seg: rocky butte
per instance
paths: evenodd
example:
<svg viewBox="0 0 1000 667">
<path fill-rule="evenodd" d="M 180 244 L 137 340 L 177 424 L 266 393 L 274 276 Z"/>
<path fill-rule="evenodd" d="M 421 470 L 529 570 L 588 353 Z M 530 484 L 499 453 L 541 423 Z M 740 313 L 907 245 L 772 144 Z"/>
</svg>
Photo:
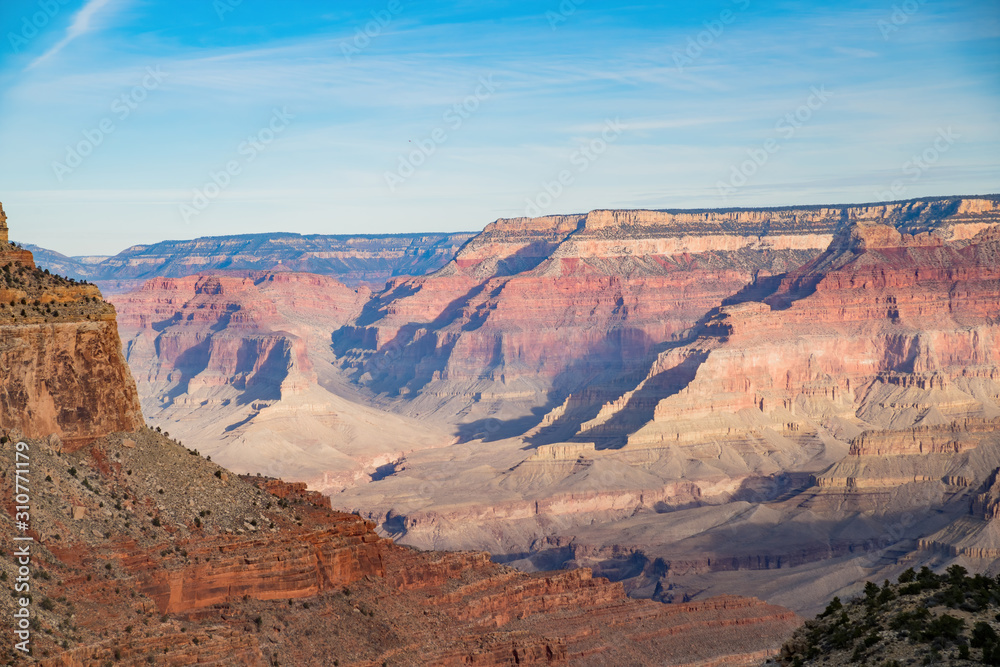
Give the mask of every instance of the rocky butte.
<svg viewBox="0 0 1000 667">
<path fill-rule="evenodd" d="M 134 382 L 122 355 L 113 306 L 105 302 L 95 286 L 58 277 L 36 267 L 31 254 L 9 242 L 5 215 L 0 206 L 0 426 L 16 425 L 30 437 L 57 435 L 69 450 L 82 447 L 101 435 L 114 430 L 131 430 L 143 424 Z"/>
<path fill-rule="evenodd" d="M 392 543 L 360 516 L 331 510 L 329 499 L 300 485 L 262 476 L 238 476 L 141 421 L 134 385 L 119 350 L 114 312 L 94 287 L 58 278 L 35 268 L 30 253 L 6 244 L 1 255 L 5 292 L 16 304 L 0 310 L 4 393 L 0 395 L 0 453 L 12 462 L 17 441 L 25 440 L 30 454 L 32 565 L 31 579 L 32 655 L 28 660 L 8 644 L 0 648 L 6 661 L 58 667 L 113 664 L 206 665 L 642 665 L 751 664 L 772 654 L 801 620 L 791 610 L 747 597 L 721 596 L 673 606 L 626 597 L 623 587 L 585 569 L 529 574 L 492 562 L 487 553 L 419 551 Z M 210 298 L 184 316 L 259 335 L 258 315 L 268 316 L 274 304 L 258 298 L 233 310 Z M 223 340 L 213 369 L 220 385 L 240 391 L 268 382 L 266 364 L 231 362 Z M 259 287 L 238 280 L 198 279 L 163 289 L 164 303 L 178 289 L 209 297 Z M 1 529 L 14 535 L 14 465 L 0 467 Z M 296 357 L 295 342 L 263 333 L 258 345 L 278 349 L 286 368 Z M 15 559 L 6 550 L 0 560 L 3 581 L 19 577 Z M 0 595 L 0 610 L 10 619 L 16 600 Z M 264 283 L 314 279 L 264 275 Z M 79 419 L 82 399 L 89 411 Z M 60 406 L 74 406 L 68 417 Z"/>
<path fill-rule="evenodd" d="M 170 431 L 237 472 L 259 472 L 308 482 L 324 488 L 345 488 L 416 449 L 445 446 L 453 439 L 445 428 L 379 410 L 364 401 L 335 371 L 330 342 L 330 332 L 356 317 L 369 297 L 368 288 L 349 288 L 334 278 L 307 273 L 255 272 L 248 274 L 199 275 L 149 280 L 141 290 L 111 297 L 118 310 L 125 355 L 137 380 L 145 416 L 153 423 L 170 425 Z"/>
</svg>

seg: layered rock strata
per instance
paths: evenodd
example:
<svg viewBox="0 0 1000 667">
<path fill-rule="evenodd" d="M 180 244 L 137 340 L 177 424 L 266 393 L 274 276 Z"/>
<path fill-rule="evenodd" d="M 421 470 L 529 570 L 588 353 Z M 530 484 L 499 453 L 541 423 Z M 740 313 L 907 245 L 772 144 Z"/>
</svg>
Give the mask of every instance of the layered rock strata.
<svg viewBox="0 0 1000 667">
<path fill-rule="evenodd" d="M 407 410 L 436 411 L 442 402 L 457 412 L 471 404 L 483 404 L 472 412 L 503 416 L 510 406 L 539 407 L 563 391 L 577 388 L 599 378 L 637 370 L 661 344 L 679 338 L 716 304 L 739 291 L 754 279 L 797 267 L 825 248 L 842 217 L 842 210 L 721 211 L 717 212 L 596 211 L 586 215 L 503 220 L 491 224 L 459 251 L 453 262 L 433 275 L 392 281 L 370 301 L 361 317 L 334 334 L 335 349 L 358 381 L 377 391 L 410 398 Z"/>
<path fill-rule="evenodd" d="M 126 357 L 137 380 L 147 418 L 239 472 L 259 472 L 312 483 L 316 489 L 335 490 L 369 479 L 381 466 L 390 465 L 415 448 L 445 445 L 452 439 L 444 430 L 376 410 L 333 372 L 330 332 L 359 315 L 370 293 L 366 287 L 351 289 L 333 278 L 308 273 L 264 272 L 245 275 L 226 273 L 150 280 L 140 290 L 112 297 L 119 311 Z"/>
<path fill-rule="evenodd" d="M 96 286 L 54 276 L 35 266 L 31 253 L 10 244 L 4 238 L 0 245 L 0 428 L 6 432 L 15 431 L 31 437 L 58 435 L 69 449 L 75 449 L 113 431 L 134 429 L 143 424 L 136 388 L 122 355 L 114 308 L 104 301 Z"/>
<path fill-rule="evenodd" d="M 181 277 L 220 270 L 247 272 L 272 271 L 297 271 L 331 276 L 347 284 L 379 286 L 392 277 L 404 275 L 420 275 L 434 271 L 447 263 L 462 244 L 474 235 L 470 233 L 338 236 L 275 233 L 201 238 L 182 241 L 163 241 L 155 244 L 134 246 L 112 256 L 90 257 L 69 257 L 39 248 L 34 248 L 42 265 L 69 277 L 97 282 L 105 292 L 111 294 L 138 288 L 147 280 L 160 277 Z"/>
<path fill-rule="evenodd" d="M 403 472 L 343 497 L 344 506 L 366 510 L 399 540 L 424 546 L 474 545 L 497 552 L 524 568 L 584 564 L 624 580 L 638 594 L 672 598 L 728 582 L 732 590 L 752 591 L 751 581 L 722 573 L 751 569 L 780 572 L 753 580 L 775 593 L 774 599 L 804 609 L 847 588 L 867 573 L 931 555 L 918 551 L 919 541 L 948 527 L 968 512 L 969 497 L 1000 464 L 995 423 L 1000 414 L 1000 353 L 995 305 L 1000 302 L 1000 212 L 996 198 L 971 198 L 843 208 L 843 225 L 823 252 L 784 276 L 761 278 L 701 317 L 686 338 L 664 343 L 643 372 L 574 392 L 521 438 L 408 457 Z M 556 436 L 570 441 L 548 446 Z"/>
<path fill-rule="evenodd" d="M 237 477 L 151 429 L 109 436 L 76 453 L 59 452 L 45 441 L 28 441 L 33 464 L 48 480 L 36 489 L 30 532 L 36 543 L 33 551 L 34 657 L 39 664 L 64 667 L 93 664 L 232 665 L 312 664 L 367 665 L 596 665 L 600 664 L 677 665 L 700 661 L 746 662 L 773 653 L 801 620 L 789 610 L 752 599 L 729 596 L 676 606 L 627 599 L 621 586 L 592 576 L 588 570 L 528 575 L 492 562 L 487 554 L 422 552 L 399 546 L 375 534 L 373 524 L 353 515 L 335 512 L 314 492 L 265 477 Z M 0 568 L 11 578 L 16 562 L 0 557 Z M 0 487 L 10 487 L 11 474 L 1 474 Z M 9 513 L 2 513 L 0 521 L 14 531 Z M 0 603 L 6 614 L 14 602 L 7 596 Z M 12 442 L 0 447 L 10 455 Z"/>
</svg>

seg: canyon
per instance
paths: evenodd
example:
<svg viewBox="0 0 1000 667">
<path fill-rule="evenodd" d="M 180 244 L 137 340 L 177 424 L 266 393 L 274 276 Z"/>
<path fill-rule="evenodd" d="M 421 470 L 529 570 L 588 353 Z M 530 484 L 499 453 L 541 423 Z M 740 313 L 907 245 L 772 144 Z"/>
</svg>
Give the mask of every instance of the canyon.
<svg viewBox="0 0 1000 667">
<path fill-rule="evenodd" d="M 139 385 L 145 417 L 238 472 L 260 472 L 277 477 L 306 481 L 324 488 L 347 488 L 415 449 L 445 446 L 453 440 L 445 428 L 386 412 L 365 403 L 333 369 L 329 333 L 359 313 L 370 293 L 366 287 L 351 289 L 331 277 L 302 273 L 254 272 L 244 277 L 232 274 L 152 279 L 138 291 L 110 297 L 117 309 L 125 356 Z"/>
<path fill-rule="evenodd" d="M 355 515 L 330 510 L 328 497 L 271 478 L 232 475 L 156 431 L 146 429 L 109 435 L 74 453 L 61 452 L 44 440 L 28 439 L 33 465 L 47 476 L 34 492 L 31 534 L 34 539 L 32 593 L 37 600 L 33 649 L 36 663 L 52 667 L 105 664 L 218 665 L 473 665 L 748 664 L 773 653 L 801 621 L 792 611 L 754 599 L 726 596 L 674 607 L 626 597 L 622 588 L 583 569 L 531 575 L 492 562 L 485 552 L 422 552 L 394 544 L 375 533 L 374 524 Z M 6 558 L 0 560 L 0 571 L 14 578 L 17 568 Z M 7 499 L 12 476 L 5 472 L 0 480 Z M 14 600 L 4 595 L 0 607 L 13 614 Z M 14 525 L 6 512 L 0 522 L 12 532 Z M 0 449 L 10 455 L 14 443 L 6 442 Z"/>
<path fill-rule="evenodd" d="M 993 572 L 1000 562 L 996 517 L 1000 441 L 1000 197 L 931 198 L 881 204 L 693 211 L 596 211 L 581 215 L 495 221 L 425 275 L 390 275 L 384 285 L 278 267 L 209 268 L 186 275 L 157 276 L 110 298 L 144 418 L 172 435 L 133 435 L 184 445 L 244 477 L 226 476 L 251 502 L 244 514 L 223 515 L 222 541 L 178 542 L 182 551 L 122 561 L 152 610 L 194 618 L 212 611 L 246 621 L 267 600 L 323 599 L 323 613 L 357 620 L 340 586 L 364 584 L 374 609 L 396 605 L 377 591 L 405 591 L 414 572 L 441 568 L 455 577 L 416 585 L 464 635 L 431 653 L 440 664 L 503 664 L 513 654 L 525 662 L 712 664 L 737 637 L 737 663 L 764 659 L 805 615 L 819 611 L 833 595 L 851 597 L 868 580 L 893 579 L 909 567 L 962 565 L 975 572 Z M 325 517 L 318 523 L 259 512 L 260 493 L 289 497 Z M 183 538 L 195 518 L 159 498 L 174 491 L 155 481 L 148 506 Z M 105 462 L 101 449 L 64 426 L 69 454 Z M 82 328 L 110 310 L 67 280 L 85 298 L 73 313 Z M 632 630 L 597 632 L 583 617 L 624 620 Z M 432 641 L 412 627 L 396 626 L 399 646 Z M 270 629 L 309 644 L 293 622 Z M 30 318 L 57 318 L 40 299 Z M 269 570 L 275 550 L 282 552 L 280 577 Z M 486 618 L 497 619 L 503 630 L 483 635 Z M 283 520 L 296 538 L 258 532 L 280 529 Z M 109 435 L 118 457 L 134 453 Z M 132 422 L 103 430 L 140 433 Z M 415 608 L 402 598 L 400 619 Z M 559 640 L 546 628 L 569 627 Z M 704 641 L 683 638 L 700 627 Z M 696 644 L 716 653 L 690 654 Z M 229 641 L 213 629 L 211 642 Z"/>
<path fill-rule="evenodd" d="M 346 507 L 363 508 L 406 543 L 439 548 L 456 544 L 488 549 L 502 560 L 529 569 L 581 564 L 626 582 L 635 595 L 678 600 L 718 590 L 754 593 L 804 612 L 813 612 L 834 594 L 851 595 L 861 580 L 897 573 L 911 562 L 934 563 L 946 557 L 981 558 L 976 570 L 992 568 L 992 529 L 976 525 L 976 546 L 969 545 L 969 502 L 998 466 L 998 385 L 997 306 L 1000 302 L 997 205 L 995 199 L 851 209 L 826 250 L 777 279 L 761 278 L 708 312 L 687 336 L 667 343 L 633 378 L 593 382 L 569 395 L 523 435 L 461 451 L 416 453 L 394 477 L 333 497 Z"/>
<path fill-rule="evenodd" d="M 977 546 L 960 548 L 971 501 L 997 466 L 996 419 L 1000 418 L 997 356 L 998 198 L 952 197 L 881 204 L 714 211 L 595 211 L 585 215 L 499 220 L 462 245 L 451 261 L 428 275 L 392 278 L 381 288 L 324 283 L 313 298 L 330 300 L 318 316 L 291 284 L 319 278 L 273 271 L 243 276 L 206 272 L 173 284 L 153 280 L 140 290 L 111 297 L 120 313 L 123 340 L 150 418 L 240 471 L 278 472 L 330 495 L 335 507 L 362 513 L 398 542 L 430 549 L 477 549 L 528 572 L 583 565 L 622 583 L 631 595 L 678 602 L 716 593 L 752 594 L 808 614 L 835 594 L 850 595 L 867 576 L 889 575 L 910 563 L 992 554 L 991 530 L 978 530 Z M 296 468 L 267 468 L 269 440 L 289 441 L 279 422 L 262 439 L 226 449 L 217 443 L 268 424 L 267 410 L 297 412 L 295 392 L 304 385 L 339 403 L 336 414 L 375 409 L 394 447 L 337 444 Z M 214 391 L 231 405 L 268 401 L 263 410 L 199 419 L 192 407 L 211 400 Z M 264 374 L 260 340 L 278 335 L 289 341 L 276 377 Z M 177 362 L 200 355 L 196 375 L 185 385 Z M 239 345 L 246 346 L 246 370 L 234 371 Z M 205 290 L 212 281 L 227 282 L 226 290 Z M 192 351 L 211 337 L 207 355 Z M 283 312 L 262 312 L 269 300 Z M 318 440 L 344 442 L 324 432 Z"/>
<path fill-rule="evenodd" d="M 27 463 L 0 468 L 4 530 L 31 539 L 30 570 L 5 553 L 0 560 L 3 581 L 30 580 L 30 601 L 3 595 L 0 605 L 6 617 L 27 604 L 31 615 L 30 659 L 5 644 L 3 659 L 57 667 L 114 664 L 211 665 L 447 665 L 750 664 L 773 653 L 801 620 L 793 611 L 749 597 L 721 596 L 675 607 L 626 597 L 624 587 L 583 569 L 529 574 L 493 562 L 485 552 L 421 552 L 380 536 L 373 521 L 331 509 L 329 498 L 300 484 L 255 474 L 239 476 L 142 421 L 135 386 L 119 349 L 114 312 L 93 285 L 80 285 L 33 267 L 31 253 L 6 244 L 3 253 L 7 289 L 26 293 L 24 307 L 1 325 L 6 348 L 19 354 L 3 367 L 3 387 L 26 388 L 3 396 L 1 450 L 5 458 Z M 307 344 L 261 331 L 258 318 L 276 313 L 276 303 L 266 298 L 268 283 L 283 284 L 284 306 L 295 286 L 331 287 L 318 276 L 264 276 L 166 281 L 147 286 L 167 310 L 178 291 L 186 304 L 200 296 L 221 297 L 260 287 L 261 294 L 238 307 L 217 309 L 217 299 L 191 306 L 182 318 L 195 322 L 191 336 L 231 328 L 253 342 L 247 348 L 209 339 L 206 385 L 248 393 L 267 388 L 302 356 L 301 376 L 309 376 Z M 56 405 L 83 398 L 93 401 L 86 423 L 34 412 L 43 389 Z M 346 288 L 313 305 L 326 317 L 338 318 L 337 302 L 350 312 L 354 292 Z M 91 345 L 93 323 L 105 323 L 106 345 Z M 15 524 L 16 502 L 30 502 L 30 518 Z M 57 363 L 45 363 L 48 347 L 56 348 Z M 272 351 L 284 347 L 278 362 L 268 365 Z M 165 373 L 185 373 L 185 361 Z M 308 289 L 301 297 L 311 303 L 316 290 Z"/>
</svg>

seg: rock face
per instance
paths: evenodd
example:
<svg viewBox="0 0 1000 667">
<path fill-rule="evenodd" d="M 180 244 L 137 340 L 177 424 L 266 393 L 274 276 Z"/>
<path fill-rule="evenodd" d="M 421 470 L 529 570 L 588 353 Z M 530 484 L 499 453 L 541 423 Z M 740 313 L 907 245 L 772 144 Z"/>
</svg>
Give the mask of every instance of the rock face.
<svg viewBox="0 0 1000 667">
<path fill-rule="evenodd" d="M 39 664 L 54 667 L 119 662 L 123 664 L 208 665 L 336 664 L 345 665 L 633 665 L 747 664 L 773 653 L 801 621 L 792 611 L 753 599 L 728 596 L 675 606 L 626 598 L 622 586 L 579 570 L 530 575 L 492 562 L 486 553 L 421 553 L 377 536 L 373 524 L 354 515 L 331 511 L 325 498 L 296 485 L 265 478 L 233 476 L 158 433 L 145 429 L 132 433 L 111 435 L 76 453 L 60 453 L 41 440 L 28 442 L 32 464 L 50 480 L 34 492 L 30 531 L 33 538 L 34 655 Z M 81 518 L 70 517 L 67 498 L 88 510 Z M 9 502 L 12 477 L 0 474 L 0 490 Z M 0 571 L 16 577 L 16 563 L 0 558 Z M 6 595 L 0 601 L 4 613 L 12 613 L 14 601 Z M 3 512 L 0 524 L 13 532 L 11 514 Z"/>
<path fill-rule="evenodd" d="M 373 297 L 360 318 L 334 333 L 335 349 L 356 380 L 378 392 L 408 397 L 407 409 L 421 414 L 438 410 L 443 403 L 453 414 L 472 404 L 472 413 L 500 417 L 541 406 L 595 381 L 638 370 L 661 345 L 682 336 L 712 307 L 749 284 L 755 278 L 788 271 L 824 250 L 846 212 L 838 209 L 784 209 L 769 211 L 703 211 L 678 213 L 650 211 L 597 211 L 584 215 L 496 221 L 464 246 L 449 265 L 433 275 L 393 281 Z"/>
<path fill-rule="evenodd" d="M 416 448 L 444 445 L 452 439 L 444 430 L 362 405 L 358 394 L 332 373 L 331 332 L 359 314 L 370 293 L 366 287 L 351 289 L 331 277 L 305 273 L 263 272 L 246 275 L 218 274 L 152 279 L 140 290 L 112 297 L 119 311 L 126 357 L 137 380 L 146 417 L 237 472 L 254 471 L 312 483 L 315 487 L 334 491 L 362 480 Z"/>
<path fill-rule="evenodd" d="M 969 497 L 1000 464 L 996 420 L 1000 415 L 1000 351 L 996 304 L 1000 302 L 1000 209 L 996 198 L 926 201 L 838 209 L 838 228 L 825 251 L 782 276 L 762 276 L 699 316 L 686 335 L 660 342 L 642 371 L 595 379 L 563 400 L 519 438 L 408 457 L 403 471 L 370 488 L 358 488 L 337 499 L 344 507 L 365 508 L 399 540 L 423 546 L 475 546 L 493 551 L 526 568 L 580 563 L 626 581 L 633 592 L 667 599 L 725 581 L 729 590 L 772 590 L 772 599 L 805 610 L 858 581 L 847 574 L 895 567 L 903 558 L 935 558 L 917 545 L 968 514 Z M 433 276 L 420 279 L 421 289 L 384 312 L 387 320 L 427 291 Z M 610 216 L 604 233 L 626 220 L 640 225 L 653 215 Z M 778 572 L 741 579 L 723 573 L 749 570 Z M 574 355 L 580 346 L 571 344 L 555 354 Z M 573 342 L 572 325 L 559 335 Z M 433 380 L 421 391 L 439 391 Z M 976 548 L 992 548 L 983 537 Z"/>
<path fill-rule="evenodd" d="M 384 575 L 377 536 L 362 522 L 341 517 L 340 526 L 291 536 L 216 544 L 200 542 L 186 549 L 189 558 L 206 561 L 204 566 L 192 568 L 174 568 L 170 560 L 131 559 L 124 564 L 129 570 L 141 572 L 142 582 L 137 589 L 152 599 L 161 612 L 188 612 L 223 603 L 232 597 L 246 595 L 263 600 L 309 597 L 325 591 L 337 590 L 367 575 Z M 247 554 L 252 554 L 251 563 L 247 563 Z"/>
<path fill-rule="evenodd" d="M 112 257 L 69 257 L 39 248 L 33 248 L 40 264 L 67 276 L 96 282 L 109 294 L 140 287 L 148 279 L 159 277 L 180 277 L 219 270 L 240 271 L 298 271 L 332 276 L 347 284 L 380 286 L 390 277 L 404 275 L 421 275 L 438 269 L 450 260 L 458 248 L 474 234 L 468 233 L 337 236 L 280 233 L 201 238 L 187 241 L 166 241 L 146 246 L 134 246 Z"/>
<path fill-rule="evenodd" d="M 141 381 L 153 385 L 149 392 L 194 394 L 197 389 L 229 386 L 248 394 L 243 400 L 279 395 L 282 389 L 292 392 L 316 377 L 307 356 L 308 337 L 297 335 L 292 331 L 304 331 L 311 320 L 323 320 L 328 327 L 352 317 L 359 309 L 367 290 L 353 291 L 332 278 L 308 274 L 266 273 L 247 277 L 231 275 L 192 276 L 149 280 L 140 291 L 112 298 L 121 311 L 121 330 L 126 336 L 126 353 Z M 286 323 L 279 313 L 279 298 L 281 307 L 294 311 L 301 321 L 294 323 L 291 331 L 279 330 Z"/>
<path fill-rule="evenodd" d="M 1 216 L 4 238 L 0 245 L 0 425 L 6 432 L 14 429 L 31 437 L 57 435 L 70 451 L 113 431 L 132 430 L 143 424 L 135 385 L 122 356 L 114 309 L 104 301 L 96 286 L 66 280 L 36 269 L 30 252 L 13 247 L 6 240 L 5 216 Z"/>
</svg>

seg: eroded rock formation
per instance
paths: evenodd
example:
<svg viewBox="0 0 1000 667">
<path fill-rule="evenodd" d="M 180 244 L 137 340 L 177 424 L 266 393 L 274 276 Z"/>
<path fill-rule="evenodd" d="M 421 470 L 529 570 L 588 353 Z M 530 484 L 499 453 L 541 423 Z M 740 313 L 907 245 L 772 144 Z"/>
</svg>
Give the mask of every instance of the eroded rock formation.
<svg viewBox="0 0 1000 667">
<path fill-rule="evenodd" d="M 3 231 L 0 243 L 0 428 L 7 432 L 15 430 L 31 437 L 58 435 L 68 449 L 75 449 L 111 432 L 138 428 L 143 422 L 135 386 L 122 354 L 114 308 L 103 300 L 97 287 L 58 277 L 36 268 L 31 253 L 7 243 L 6 218 L 0 209 Z"/>
<path fill-rule="evenodd" d="M 697 212 L 597 211 L 584 215 L 496 221 L 464 246 L 449 265 L 432 275 L 393 281 L 373 297 L 361 317 L 334 334 L 335 348 L 357 380 L 376 391 L 408 397 L 407 410 L 425 413 L 440 410 L 442 403 L 455 413 L 472 404 L 472 415 L 503 417 L 544 405 L 560 393 L 639 368 L 660 345 L 680 337 L 714 306 L 759 277 L 780 273 L 802 264 L 826 247 L 844 211 L 787 209 L 770 211 Z"/>
<path fill-rule="evenodd" d="M 152 279 L 137 291 L 111 297 L 119 311 L 126 356 L 136 378 L 147 418 L 239 472 L 255 471 L 312 483 L 318 489 L 337 490 L 369 478 L 380 466 L 389 465 L 417 447 L 442 446 L 452 439 L 444 429 L 374 409 L 332 372 L 331 332 L 359 315 L 370 294 L 366 287 L 351 289 L 331 277 L 306 273 L 264 272 L 246 275 L 233 273 Z"/>
<path fill-rule="evenodd" d="M 996 198 L 926 201 L 838 209 L 838 230 L 824 251 L 783 276 L 763 277 L 703 313 L 687 335 L 663 341 L 644 371 L 591 382 L 568 397 L 519 438 L 408 457 L 403 472 L 370 489 L 357 488 L 338 500 L 347 507 L 365 508 L 400 540 L 425 546 L 474 545 L 500 553 L 524 567 L 587 564 L 627 581 L 636 593 L 672 599 L 686 590 L 685 580 L 704 587 L 707 575 L 749 569 L 792 572 L 753 578 L 783 602 L 807 609 L 869 573 L 920 556 L 918 541 L 947 527 L 968 512 L 969 496 L 1000 463 L 995 421 L 1000 415 L 1000 353 L 996 304 L 1000 302 L 1000 209 Z M 855 579 L 823 580 L 823 563 L 853 562 Z M 389 318 L 429 288 L 433 275 L 382 319 Z M 743 592 L 749 580 L 712 575 Z M 611 230 L 629 216 L 609 216 Z M 809 580 L 793 591 L 796 576 Z"/>
<path fill-rule="evenodd" d="M 260 469 L 274 454 L 241 433 L 266 425 L 269 442 L 284 429 L 333 442 L 326 431 L 270 420 L 281 415 L 355 412 L 359 403 L 450 426 L 446 437 L 418 442 L 381 413 L 368 413 L 400 446 L 365 459 L 375 440 L 320 450 L 307 471 L 282 471 L 332 493 L 338 507 L 363 512 L 396 539 L 426 548 L 483 548 L 524 569 L 587 565 L 624 582 L 632 593 L 671 601 L 702 592 L 752 591 L 746 569 L 773 599 L 807 610 L 881 568 L 929 555 L 917 545 L 967 514 L 970 496 L 999 464 L 992 424 L 1000 415 L 996 305 L 998 301 L 998 197 L 954 197 L 873 205 L 718 211 L 597 211 L 584 215 L 496 221 L 462 247 L 452 262 L 432 275 L 392 280 L 384 289 L 357 298 L 340 320 L 283 307 L 285 285 L 265 286 L 254 277 L 225 294 L 164 298 L 161 320 L 140 315 L 156 308 L 158 286 L 124 297 L 138 316 L 128 340 L 188 340 L 182 347 L 130 346 L 139 375 L 159 372 L 156 357 L 201 360 L 198 343 L 216 336 L 249 343 L 256 336 L 301 336 L 307 355 L 290 355 L 284 378 L 301 357 L 326 392 L 351 399 L 348 405 L 303 401 L 258 397 L 218 422 L 232 428 L 232 460 L 249 461 L 244 470 Z M 161 414 L 178 428 L 215 401 L 237 403 L 244 392 L 232 353 L 219 356 L 218 373 L 201 369 L 183 386 L 176 371 L 143 395 L 173 408 Z M 272 302 L 279 316 L 260 330 L 205 316 L 246 298 L 248 312 Z M 825 576 L 832 562 L 852 563 L 838 576 Z"/>
</svg>

